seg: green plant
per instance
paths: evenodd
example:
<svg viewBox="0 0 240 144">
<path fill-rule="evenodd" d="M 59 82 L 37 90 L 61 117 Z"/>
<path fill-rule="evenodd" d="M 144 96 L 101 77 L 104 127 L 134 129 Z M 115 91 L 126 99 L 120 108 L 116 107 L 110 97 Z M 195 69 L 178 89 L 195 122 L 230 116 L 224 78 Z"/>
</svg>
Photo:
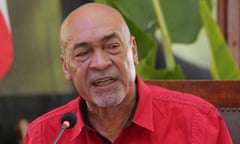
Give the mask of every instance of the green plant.
<svg viewBox="0 0 240 144">
<path fill-rule="evenodd" d="M 211 46 L 212 62 L 211 66 L 211 70 L 213 78 L 218 80 L 223 79 L 240 79 L 240 74 L 239 69 L 237 65 L 234 61 L 232 56 L 226 43 L 220 31 L 218 26 L 211 16 L 211 13 L 205 0 L 199 0 L 199 4 L 201 17 L 203 22 L 203 24 L 206 30 L 209 42 Z"/>
<path fill-rule="evenodd" d="M 195 41 L 199 31 L 202 26 L 205 27 L 211 48 L 212 54 L 212 60 L 211 71 L 214 79 L 239 79 L 240 77 L 239 70 L 232 58 L 230 53 L 217 25 L 213 19 L 210 12 L 209 6 L 211 7 L 211 0 L 200 0 L 196 1 L 190 0 L 151 0 L 153 1 L 145 0 L 141 1 L 137 0 L 96 0 L 96 2 L 105 3 L 118 9 L 124 16 L 130 28 L 131 32 L 136 38 L 138 46 L 139 56 L 139 60 L 140 62 L 137 68 L 138 73 L 145 79 L 184 79 L 184 74 L 180 66 L 176 64 L 173 55 L 171 44 L 175 42 L 182 43 L 191 43 Z M 155 66 L 157 44 L 160 40 L 163 44 L 164 50 L 164 56 L 166 64 L 166 69 L 156 69 Z M 155 36 L 156 32 L 157 31 L 161 30 L 161 38 Z"/>
</svg>

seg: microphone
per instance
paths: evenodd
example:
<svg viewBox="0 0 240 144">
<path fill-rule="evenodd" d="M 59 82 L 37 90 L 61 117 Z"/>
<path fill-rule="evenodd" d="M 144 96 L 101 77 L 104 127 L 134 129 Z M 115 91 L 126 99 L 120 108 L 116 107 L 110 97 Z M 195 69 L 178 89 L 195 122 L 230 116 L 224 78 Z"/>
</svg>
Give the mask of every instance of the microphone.
<svg viewBox="0 0 240 144">
<path fill-rule="evenodd" d="M 76 115 L 72 112 L 66 112 L 61 118 L 61 125 L 62 123 L 61 129 L 53 142 L 53 144 L 57 144 L 58 141 L 62 135 L 65 130 L 68 129 L 73 128 L 75 125 L 77 120 Z"/>
</svg>

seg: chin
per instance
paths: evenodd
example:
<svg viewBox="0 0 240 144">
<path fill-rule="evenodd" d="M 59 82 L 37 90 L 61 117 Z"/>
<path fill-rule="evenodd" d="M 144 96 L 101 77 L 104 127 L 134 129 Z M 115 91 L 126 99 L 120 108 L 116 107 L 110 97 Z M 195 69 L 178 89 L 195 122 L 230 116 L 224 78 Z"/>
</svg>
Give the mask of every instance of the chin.
<svg viewBox="0 0 240 144">
<path fill-rule="evenodd" d="M 120 94 L 118 91 L 118 94 L 114 93 L 115 94 L 107 94 L 103 96 L 98 96 L 98 98 L 95 98 L 95 104 L 100 107 L 107 108 L 115 107 L 122 103 L 122 101 L 123 101 L 125 97 L 125 93 L 121 92 Z"/>
</svg>

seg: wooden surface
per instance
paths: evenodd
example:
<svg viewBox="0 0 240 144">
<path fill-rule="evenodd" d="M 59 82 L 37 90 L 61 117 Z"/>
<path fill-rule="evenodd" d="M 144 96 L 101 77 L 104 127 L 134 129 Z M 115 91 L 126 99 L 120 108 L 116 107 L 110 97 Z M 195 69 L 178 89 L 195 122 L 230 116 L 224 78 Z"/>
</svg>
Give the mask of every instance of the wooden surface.
<svg viewBox="0 0 240 144">
<path fill-rule="evenodd" d="M 227 23 L 228 23 L 227 32 L 228 37 L 227 42 L 233 57 L 237 64 L 240 66 L 240 26 L 239 28 L 240 22 L 240 1 L 238 0 L 229 0 L 228 6 L 228 10 Z"/>
<path fill-rule="evenodd" d="M 239 28 L 240 22 L 240 1 L 238 0 L 218 0 L 217 5 L 217 19 L 218 23 L 226 42 L 227 42 L 229 49 L 236 63 L 240 66 L 240 26 Z"/>
<path fill-rule="evenodd" d="M 179 91 L 193 94 L 199 96 L 213 104 L 217 107 L 227 107 L 231 108 L 236 107 L 240 107 L 240 81 L 229 81 L 231 80 L 223 81 L 203 80 L 157 80 L 154 80 L 145 82 L 161 86 L 170 89 Z"/>
</svg>

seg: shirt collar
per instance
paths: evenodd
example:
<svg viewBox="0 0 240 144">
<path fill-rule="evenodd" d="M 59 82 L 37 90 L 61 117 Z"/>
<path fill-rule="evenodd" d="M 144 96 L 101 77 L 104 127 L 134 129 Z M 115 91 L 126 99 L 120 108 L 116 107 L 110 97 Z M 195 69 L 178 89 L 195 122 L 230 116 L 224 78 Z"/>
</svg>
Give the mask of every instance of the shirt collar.
<svg viewBox="0 0 240 144">
<path fill-rule="evenodd" d="M 143 82 L 137 74 L 137 82 L 139 98 L 137 107 L 136 112 L 133 118 L 133 122 L 138 125 L 151 131 L 154 131 L 153 120 L 152 102 L 152 95 L 150 90 L 147 85 Z"/>
<path fill-rule="evenodd" d="M 152 97 L 150 89 L 147 86 L 139 76 L 137 74 L 137 80 L 136 85 L 137 83 L 137 87 L 138 93 L 137 91 L 138 97 L 136 108 L 134 111 L 134 115 L 132 119 L 132 122 L 138 125 L 151 131 L 154 131 L 153 121 L 152 102 Z M 80 104 L 82 99 L 81 99 L 79 95 L 77 99 L 73 104 L 72 102 L 72 106 L 76 105 L 78 106 L 75 113 L 77 117 L 77 121 L 76 125 L 73 129 L 73 134 L 71 139 L 73 140 L 74 139 L 79 135 L 85 125 L 82 117 L 82 113 L 80 109 Z"/>
<path fill-rule="evenodd" d="M 71 139 L 72 140 L 76 138 L 80 133 L 82 130 L 84 126 L 84 124 L 81 113 L 80 108 L 80 103 L 81 99 L 79 95 L 77 99 L 73 104 L 72 102 L 70 106 L 77 106 L 76 111 L 74 113 L 76 114 L 77 118 L 77 122 L 74 128 L 73 129 L 73 133 Z"/>
<path fill-rule="evenodd" d="M 83 121 L 85 126 L 91 129 L 94 129 L 89 119 L 87 112 L 87 106 L 85 100 L 81 99 L 80 104 L 80 109 Z M 136 93 L 136 101 L 133 108 L 131 113 L 130 114 L 129 118 L 125 126 L 126 127 L 130 126 L 131 123 L 135 113 L 138 102 L 139 97 L 138 94 L 138 90 Z"/>
</svg>

